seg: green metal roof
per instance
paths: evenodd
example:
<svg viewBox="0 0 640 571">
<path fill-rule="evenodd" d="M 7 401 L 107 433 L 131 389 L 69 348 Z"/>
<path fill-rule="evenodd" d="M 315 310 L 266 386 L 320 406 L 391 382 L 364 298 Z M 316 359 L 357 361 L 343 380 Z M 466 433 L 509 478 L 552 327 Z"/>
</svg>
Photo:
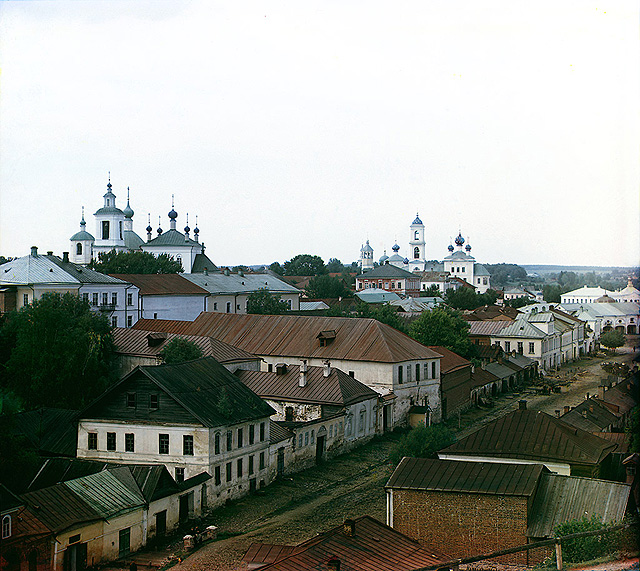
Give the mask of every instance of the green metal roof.
<svg viewBox="0 0 640 571">
<path fill-rule="evenodd" d="M 193 240 L 186 238 L 184 234 L 174 229 L 170 229 L 153 239 L 145 243 L 145 246 L 197 246 L 202 247 L 202 244 Z"/>
</svg>

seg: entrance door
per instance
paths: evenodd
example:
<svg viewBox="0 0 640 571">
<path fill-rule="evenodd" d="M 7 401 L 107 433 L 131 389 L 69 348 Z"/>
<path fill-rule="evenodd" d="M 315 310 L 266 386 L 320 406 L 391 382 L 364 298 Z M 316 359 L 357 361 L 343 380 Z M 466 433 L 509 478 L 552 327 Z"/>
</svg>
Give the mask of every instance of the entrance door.
<svg viewBox="0 0 640 571">
<path fill-rule="evenodd" d="M 316 463 L 322 463 L 323 459 L 325 448 L 326 435 L 322 435 L 317 437 L 316 450 Z"/>
<path fill-rule="evenodd" d="M 166 517 L 167 513 L 165 509 L 162 511 L 155 514 L 156 526 L 156 537 L 163 537 L 166 533 Z"/>
<path fill-rule="evenodd" d="M 188 521 L 189 513 L 189 506 L 188 493 L 179 497 L 179 523 L 184 523 Z"/>
<path fill-rule="evenodd" d="M 389 430 L 389 406 L 383 406 L 383 417 L 382 421 L 383 431 L 385 431 Z"/>
<path fill-rule="evenodd" d="M 277 456 L 277 476 L 280 477 L 284 474 L 285 460 L 285 451 L 284 447 L 282 447 L 278 449 Z"/>
<path fill-rule="evenodd" d="M 256 478 L 251 478 L 249 481 L 249 482 L 250 490 L 249 488 L 250 493 L 255 493 L 257 488 Z"/>
<path fill-rule="evenodd" d="M 82 571 L 86 568 L 87 550 L 87 543 L 77 543 L 69 546 L 64 553 L 63 563 L 64 571 Z"/>
<path fill-rule="evenodd" d="M 120 558 L 124 557 L 130 553 L 130 528 L 126 528 L 119 531 L 119 556 Z"/>
</svg>

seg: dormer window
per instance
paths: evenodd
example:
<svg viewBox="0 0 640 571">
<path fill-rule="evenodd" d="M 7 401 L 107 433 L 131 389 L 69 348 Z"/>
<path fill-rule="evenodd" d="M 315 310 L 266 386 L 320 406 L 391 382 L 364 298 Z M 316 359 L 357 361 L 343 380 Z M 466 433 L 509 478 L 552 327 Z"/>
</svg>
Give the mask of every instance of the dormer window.
<svg viewBox="0 0 640 571">
<path fill-rule="evenodd" d="M 336 330 L 328 330 L 326 331 L 322 331 L 318 334 L 317 338 L 320 342 L 320 346 L 324 347 L 328 345 L 333 342 L 336 336 Z"/>
</svg>

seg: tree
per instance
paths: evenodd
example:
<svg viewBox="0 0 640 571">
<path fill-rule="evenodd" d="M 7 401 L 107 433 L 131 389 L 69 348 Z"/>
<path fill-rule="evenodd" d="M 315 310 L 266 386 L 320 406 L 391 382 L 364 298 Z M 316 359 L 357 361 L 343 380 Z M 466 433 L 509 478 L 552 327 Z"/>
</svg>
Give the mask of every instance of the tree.
<svg viewBox="0 0 640 571">
<path fill-rule="evenodd" d="M 393 464 L 397 464 L 404 457 L 435 458 L 438 451 L 454 443 L 455 441 L 455 434 L 443 424 L 439 424 L 427 427 L 422 423 L 405 434 L 402 438 L 391 451 L 389 456 L 390 460 Z"/>
<path fill-rule="evenodd" d="M 503 286 L 512 283 L 519 283 L 527 279 L 527 273 L 525 269 L 515 264 L 510 264 L 503 263 L 499 264 L 485 264 L 485 266 L 491 275 L 491 281 L 494 286 Z"/>
<path fill-rule="evenodd" d="M 347 287 L 342 279 L 337 277 L 333 277 L 326 275 L 317 276 L 310 280 L 308 284 L 305 288 L 308 297 L 313 298 L 343 298 L 352 296 L 352 291 Z"/>
<path fill-rule="evenodd" d="M 270 263 L 269 270 L 281 276 L 284 275 L 284 269 L 280 263 L 276 261 L 271 264 Z"/>
<path fill-rule="evenodd" d="M 468 336 L 469 325 L 458 312 L 446 307 L 438 307 L 428 311 L 424 311 L 419 318 L 411 323 L 409 327 L 409 336 L 425 345 L 437 345 L 442 346 L 462 356 L 470 355 L 472 346 Z"/>
<path fill-rule="evenodd" d="M 562 540 L 562 561 L 573 562 L 589 561 L 617 551 L 619 547 L 620 533 L 607 533 L 609 534 L 598 535 Z M 572 520 L 557 525 L 553 530 L 555 538 L 577 533 L 607 529 L 610 525 L 605 524 L 594 513 L 590 519 L 585 516 L 581 519 Z"/>
<path fill-rule="evenodd" d="M 68 408 L 79 408 L 101 393 L 113 378 L 112 368 L 114 351 L 109 322 L 106 316 L 92 311 L 87 303 L 72 294 L 45 293 L 40 299 L 10 315 L 2 327 L 0 334 L 4 346 L 11 346 L 8 359 L 0 366 L 2 387 L 7 388 L 20 398 L 28 410 L 38 406 Z"/>
<path fill-rule="evenodd" d="M 530 299 L 527 295 L 523 297 L 521 297 L 509 300 L 505 300 L 505 305 L 516 309 L 532 304 L 536 303 L 535 300 Z"/>
<path fill-rule="evenodd" d="M 202 351 L 198 345 L 192 341 L 177 337 L 167 343 L 160 353 L 160 355 L 166 364 L 176 364 L 200 358 L 202 357 Z"/>
<path fill-rule="evenodd" d="M 378 306 L 361 302 L 357 305 L 356 312 L 356 317 L 365 318 L 371 318 L 390 326 L 404 333 L 408 332 L 407 331 L 406 323 L 399 313 L 396 307 L 387 304 Z"/>
<path fill-rule="evenodd" d="M 127 252 L 118 252 L 111 250 L 111 251 L 98 254 L 98 260 L 92 260 L 88 267 L 105 274 L 163 274 L 180 273 L 184 271 L 180 262 L 176 261 L 170 256 L 166 254 L 160 254 L 157 258 L 150 253 L 141 251 Z"/>
<path fill-rule="evenodd" d="M 605 347 L 615 350 L 616 348 L 624 345 L 625 341 L 624 335 L 620 331 L 611 330 L 601 335 L 600 340 L 600 344 Z"/>
<path fill-rule="evenodd" d="M 346 271 L 345 267 L 339 259 L 335 258 L 330 258 L 326 265 L 326 271 L 330 273 L 338 273 Z"/>
<path fill-rule="evenodd" d="M 289 309 L 289 306 L 287 302 L 281 300 L 279 295 L 271 294 L 267 288 L 262 288 L 249 294 L 247 304 L 247 313 L 252 314 L 259 314 L 278 315 L 286 313 Z"/>
<path fill-rule="evenodd" d="M 493 305 L 497 297 L 497 291 L 489 289 L 483 294 L 478 294 L 469 287 L 462 287 L 455 289 L 447 289 L 444 297 L 447 304 L 455 309 L 471 310 L 486 305 Z"/>
<path fill-rule="evenodd" d="M 427 289 L 420 292 L 420 296 L 423 297 L 442 297 L 442 293 L 439 288 L 436 284 L 432 284 Z"/>
<path fill-rule="evenodd" d="M 322 259 L 318 256 L 306 254 L 300 254 L 290 260 L 285 262 L 283 267 L 284 271 L 283 275 L 290 276 L 314 276 L 321 275 L 326 273 L 326 268 Z"/>
<path fill-rule="evenodd" d="M 568 290 L 558 285 L 544 285 L 543 288 L 543 297 L 544 301 L 549 302 L 555 302 L 559 303 L 561 300 L 561 295 Z"/>
</svg>

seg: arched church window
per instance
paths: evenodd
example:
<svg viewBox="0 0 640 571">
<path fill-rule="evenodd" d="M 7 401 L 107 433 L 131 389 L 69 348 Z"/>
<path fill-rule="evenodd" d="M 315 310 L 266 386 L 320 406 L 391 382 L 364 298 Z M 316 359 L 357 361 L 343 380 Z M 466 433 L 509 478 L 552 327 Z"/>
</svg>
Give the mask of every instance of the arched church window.
<svg viewBox="0 0 640 571">
<path fill-rule="evenodd" d="M 78 255 L 82 255 L 82 244 L 80 243 L 78 243 L 76 249 L 76 254 Z"/>
<path fill-rule="evenodd" d="M 102 239 L 104 240 L 109 239 L 109 221 L 103 221 L 102 224 Z"/>
<path fill-rule="evenodd" d="M 418 259 L 420 256 L 420 252 L 418 247 L 415 247 L 414 250 L 414 259 Z"/>
<path fill-rule="evenodd" d="M 419 231 L 416 230 L 414 233 L 414 240 L 419 240 Z"/>
</svg>

